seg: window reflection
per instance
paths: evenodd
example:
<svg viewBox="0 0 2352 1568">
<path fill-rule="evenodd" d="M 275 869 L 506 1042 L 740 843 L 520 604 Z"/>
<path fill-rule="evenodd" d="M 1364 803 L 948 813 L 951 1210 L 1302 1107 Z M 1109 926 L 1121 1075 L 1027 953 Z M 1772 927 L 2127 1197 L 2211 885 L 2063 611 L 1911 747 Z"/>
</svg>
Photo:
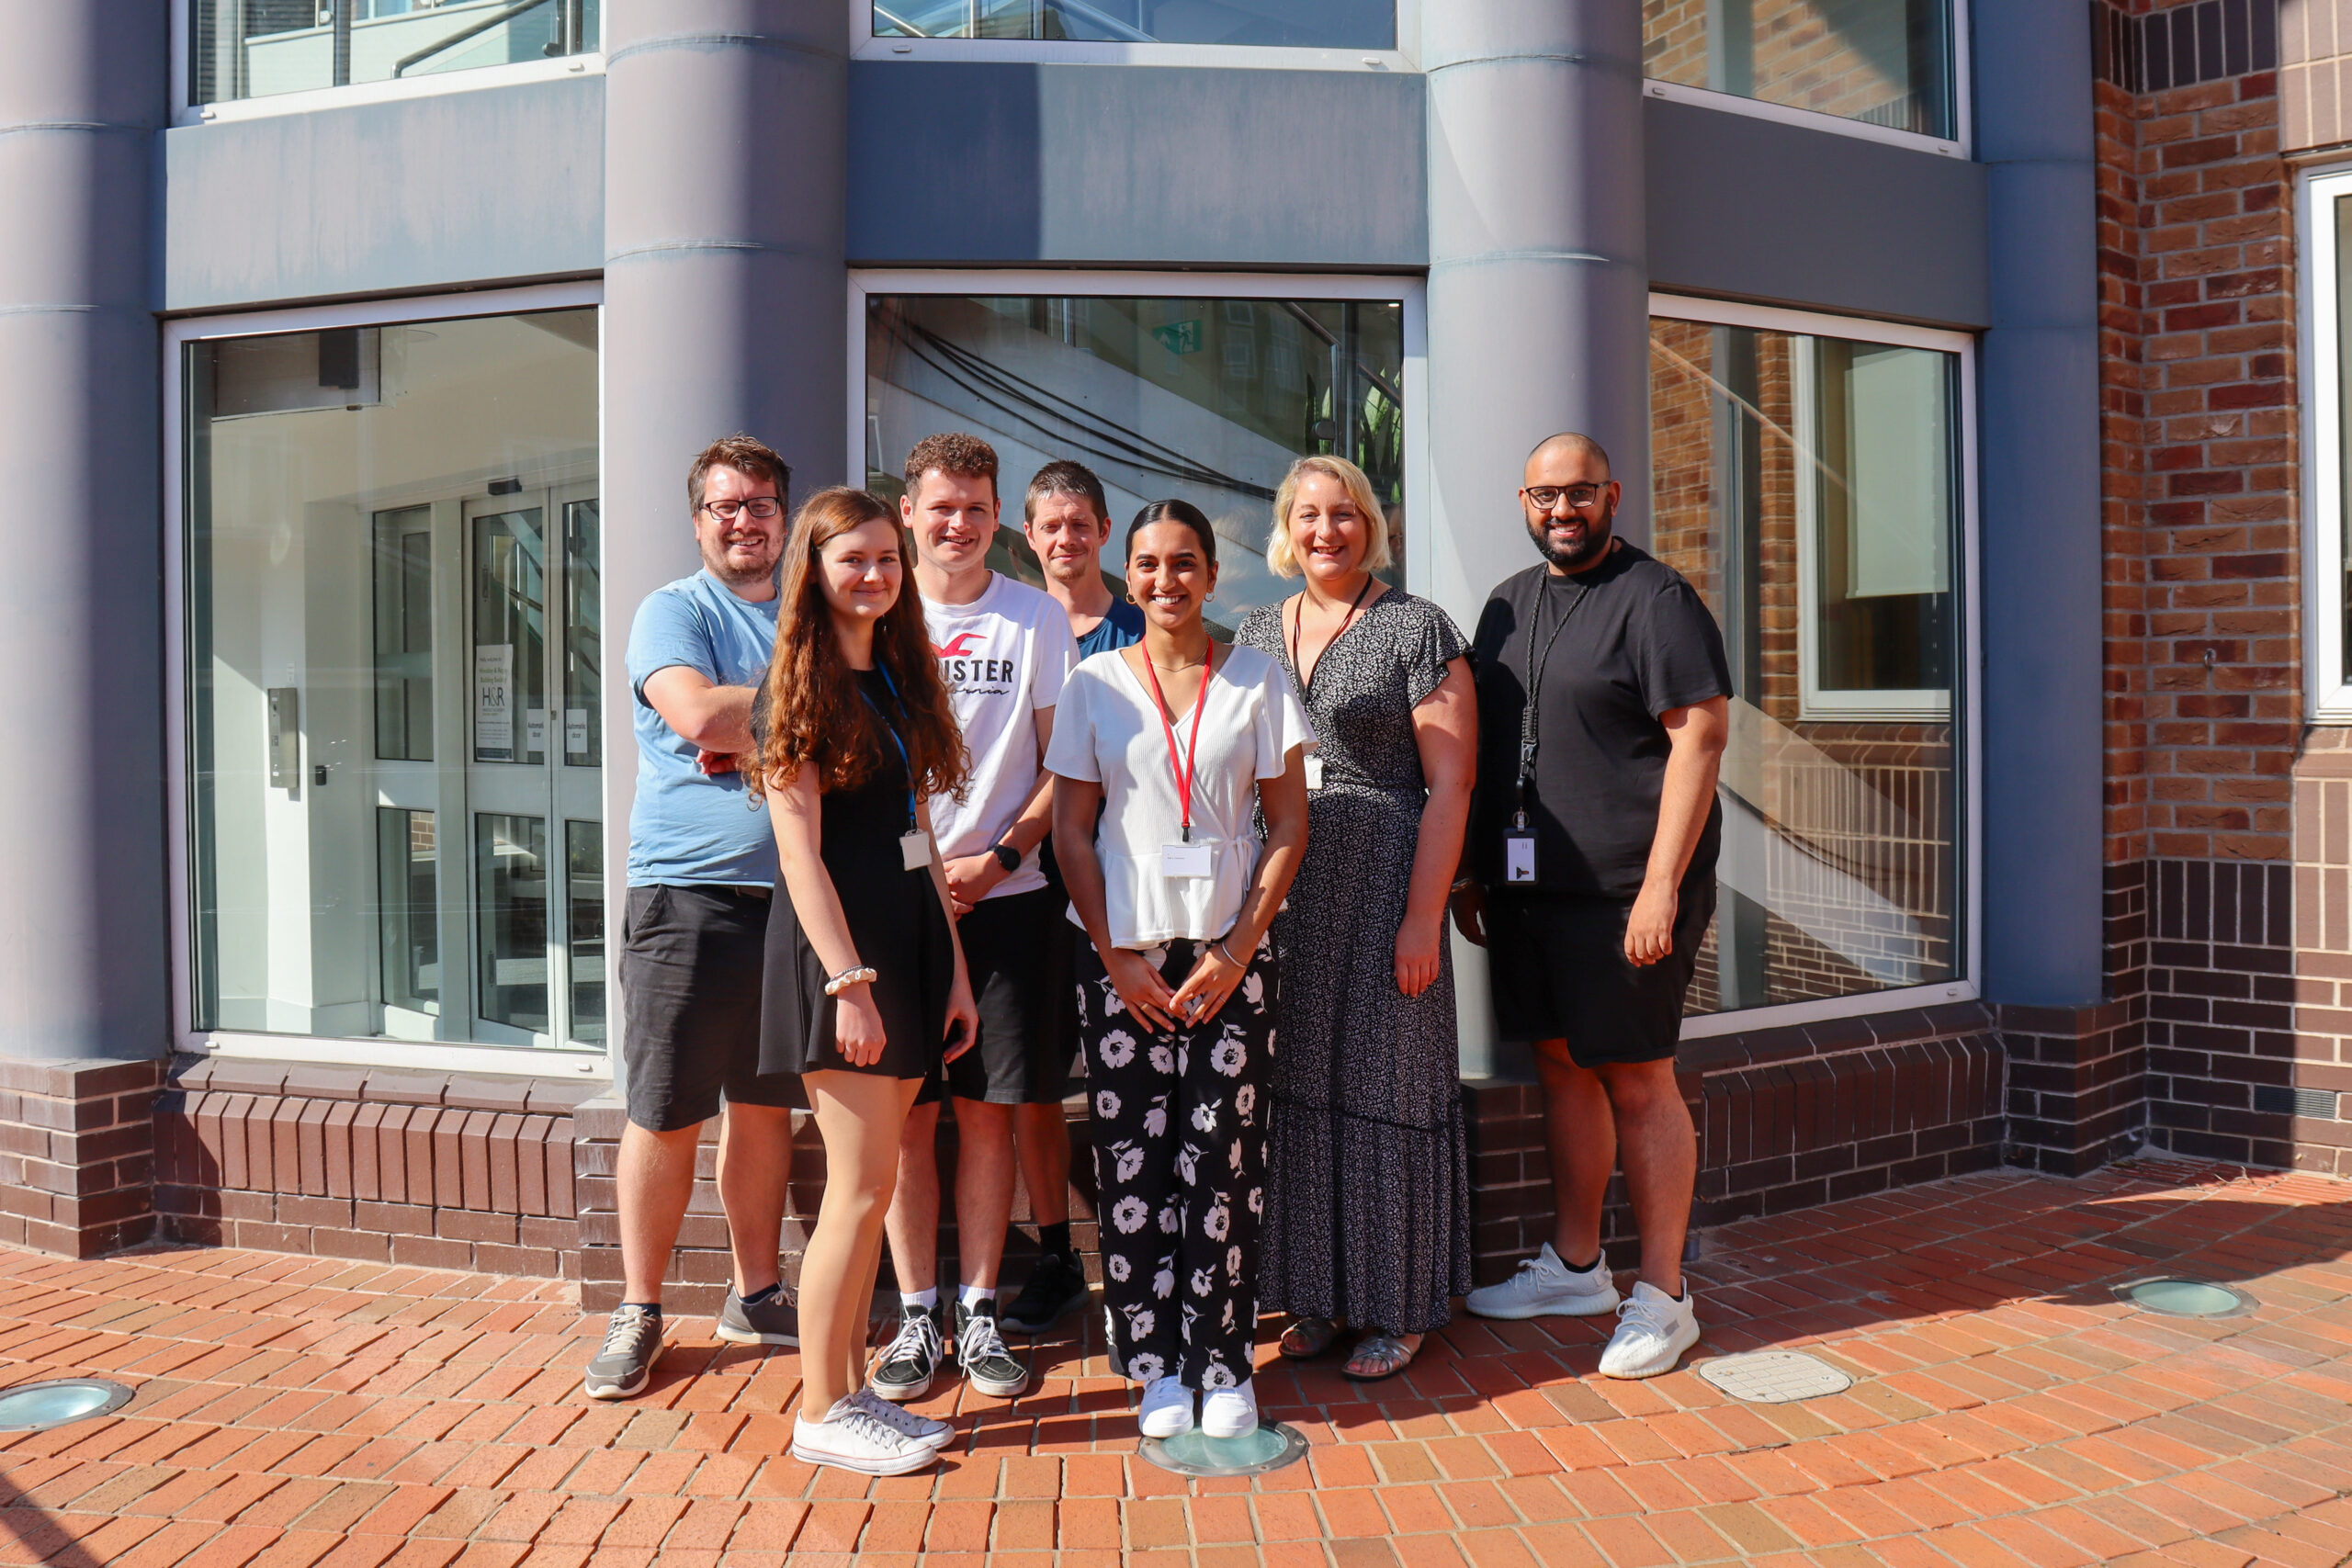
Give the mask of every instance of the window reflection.
<svg viewBox="0 0 2352 1568">
<path fill-rule="evenodd" d="M 875 37 L 1037 39 L 1386 50 L 1396 47 L 1396 0 L 874 0 L 872 28 Z"/>
<path fill-rule="evenodd" d="M 1645 74 L 1650 78 L 1947 139 L 1957 135 L 1952 108 L 1951 19 L 1949 0 L 1644 0 Z"/>
<path fill-rule="evenodd" d="M 585 954 L 578 974 L 602 976 L 601 871 L 551 878 L 549 822 L 566 823 L 568 863 L 598 864 L 602 782 L 596 728 L 572 722 L 569 706 L 598 702 L 595 311 L 577 310 L 198 341 L 186 355 L 190 894 L 197 1029 L 530 1046 L 601 1039 L 602 985 L 551 985 L 575 940 Z"/>
<path fill-rule="evenodd" d="M 1952 675 L 1958 627 L 1951 565 L 1960 528 L 1954 355 L 1924 349 L 1660 319 L 1651 322 L 1655 552 L 1690 579 L 1723 624 L 1736 694 L 1722 779 L 1724 822 L 1717 913 L 1688 1007 L 1708 1012 L 1924 984 L 1958 974 L 1957 784 Z"/>
<path fill-rule="evenodd" d="M 414 77 L 594 51 L 599 47 L 601 0 L 190 0 L 190 102 L 203 104 L 339 85 Z"/>
<path fill-rule="evenodd" d="M 1362 466 L 1385 503 L 1400 581 L 1405 521 L 1402 310 L 1393 301 L 905 296 L 871 299 L 866 325 L 868 483 L 896 496 L 904 456 L 923 434 L 967 429 L 996 446 L 1011 521 L 1031 473 L 1048 460 L 1071 457 L 1093 468 L 1108 487 L 1114 522 L 1123 525 L 1147 501 L 1176 497 L 1197 503 L 1218 528 L 1221 573 L 1213 618 L 1228 629 L 1251 609 L 1292 591 L 1263 564 L 1273 491 L 1294 458 L 1309 453 L 1339 454 Z M 1032 581 L 1040 581 L 1016 527 L 1003 528 L 993 565 Z"/>
</svg>

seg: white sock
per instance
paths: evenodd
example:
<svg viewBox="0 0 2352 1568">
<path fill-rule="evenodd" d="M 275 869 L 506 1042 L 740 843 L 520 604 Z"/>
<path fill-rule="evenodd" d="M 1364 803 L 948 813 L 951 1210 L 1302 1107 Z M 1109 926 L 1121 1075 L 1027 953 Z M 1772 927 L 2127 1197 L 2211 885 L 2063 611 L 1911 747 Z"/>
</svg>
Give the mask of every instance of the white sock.
<svg viewBox="0 0 2352 1568">
<path fill-rule="evenodd" d="M 967 1284 L 961 1286 L 960 1296 L 961 1304 L 967 1310 L 982 1300 L 992 1299 L 995 1294 L 995 1287 Z"/>
<path fill-rule="evenodd" d="M 901 1307 L 918 1307 L 927 1311 L 936 1308 L 938 1298 L 938 1288 L 934 1287 L 917 1292 L 900 1292 Z"/>
</svg>

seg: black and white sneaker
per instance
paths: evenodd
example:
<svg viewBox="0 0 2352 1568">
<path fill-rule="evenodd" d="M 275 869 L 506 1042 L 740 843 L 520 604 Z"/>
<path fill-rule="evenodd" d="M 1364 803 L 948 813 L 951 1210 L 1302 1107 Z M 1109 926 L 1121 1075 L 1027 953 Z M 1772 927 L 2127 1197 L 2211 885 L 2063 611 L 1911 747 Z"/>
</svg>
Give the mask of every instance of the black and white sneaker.
<svg viewBox="0 0 2352 1568">
<path fill-rule="evenodd" d="M 869 1385 L 883 1398 L 898 1404 L 919 1399 L 927 1393 L 944 1352 L 938 1308 L 906 1306 L 897 1335 L 883 1351 Z"/>
<path fill-rule="evenodd" d="M 663 1320 L 661 1314 L 639 1305 L 624 1303 L 614 1310 L 599 1351 L 588 1365 L 582 1389 L 589 1397 L 603 1400 L 631 1398 L 647 1388 L 652 1370 L 663 1348 Z"/>
<path fill-rule="evenodd" d="M 1012 1357 L 1001 1336 L 996 1317 L 994 1298 L 990 1295 L 968 1306 L 960 1302 L 956 1305 L 956 1352 L 968 1384 L 980 1392 L 995 1397 L 1012 1398 L 1023 1392 L 1030 1382 L 1028 1369 Z"/>
<path fill-rule="evenodd" d="M 1014 1333 L 1035 1336 L 1046 1332 L 1064 1315 L 1085 1305 L 1091 1296 L 1082 1268 L 1075 1258 L 1058 1254 L 1041 1256 L 1012 1305 L 1001 1314 L 1001 1326 Z"/>
<path fill-rule="evenodd" d="M 779 1291 L 763 1300 L 748 1303 L 731 1285 L 713 1329 L 717 1338 L 738 1345 L 798 1346 L 797 1305 Z"/>
</svg>

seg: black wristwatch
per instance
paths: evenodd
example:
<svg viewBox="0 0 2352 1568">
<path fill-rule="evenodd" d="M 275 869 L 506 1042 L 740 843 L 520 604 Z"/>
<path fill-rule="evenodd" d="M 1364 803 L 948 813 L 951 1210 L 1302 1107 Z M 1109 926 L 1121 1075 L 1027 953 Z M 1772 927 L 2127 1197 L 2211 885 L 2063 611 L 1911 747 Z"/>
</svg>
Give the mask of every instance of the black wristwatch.
<svg viewBox="0 0 2352 1568">
<path fill-rule="evenodd" d="M 1022 853 L 1001 840 L 990 847 L 988 852 L 994 856 L 1005 873 L 1009 874 L 1018 870 L 1022 863 Z"/>
</svg>

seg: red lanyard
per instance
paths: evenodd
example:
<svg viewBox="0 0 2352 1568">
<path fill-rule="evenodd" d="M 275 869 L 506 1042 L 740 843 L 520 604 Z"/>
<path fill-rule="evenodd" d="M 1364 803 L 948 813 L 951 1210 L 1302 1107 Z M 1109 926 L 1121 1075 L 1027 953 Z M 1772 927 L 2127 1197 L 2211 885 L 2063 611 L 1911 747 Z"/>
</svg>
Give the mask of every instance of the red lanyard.
<svg viewBox="0 0 2352 1568">
<path fill-rule="evenodd" d="M 1147 650 L 1145 654 L 1147 670 L 1166 736 L 1172 768 L 1182 798 L 1182 841 L 1190 843 L 1190 802 L 1195 773 L 1194 764 L 1201 717 L 1205 707 L 1210 675 L 1213 671 L 1214 648 L 1204 664 L 1201 686 L 1196 698 L 1191 732 L 1185 755 L 1179 760 L 1174 727 L 1170 717 L 1169 705 L 1158 679 L 1156 667 Z"/>
</svg>

